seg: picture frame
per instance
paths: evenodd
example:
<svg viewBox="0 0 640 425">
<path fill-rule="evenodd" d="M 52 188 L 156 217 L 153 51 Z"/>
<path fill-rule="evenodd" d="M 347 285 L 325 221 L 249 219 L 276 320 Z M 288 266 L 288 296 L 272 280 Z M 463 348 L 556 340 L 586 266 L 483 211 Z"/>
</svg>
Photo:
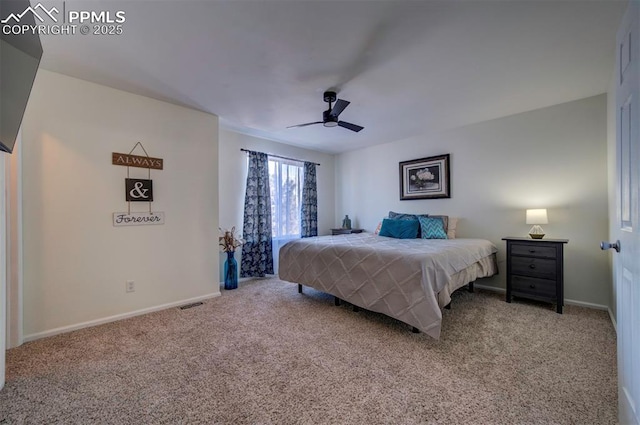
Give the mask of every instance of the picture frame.
<svg viewBox="0 0 640 425">
<path fill-rule="evenodd" d="M 435 156 L 400 162 L 399 164 L 400 184 L 400 200 L 428 199 L 447 198 L 451 198 L 450 183 L 450 154 Z"/>
</svg>

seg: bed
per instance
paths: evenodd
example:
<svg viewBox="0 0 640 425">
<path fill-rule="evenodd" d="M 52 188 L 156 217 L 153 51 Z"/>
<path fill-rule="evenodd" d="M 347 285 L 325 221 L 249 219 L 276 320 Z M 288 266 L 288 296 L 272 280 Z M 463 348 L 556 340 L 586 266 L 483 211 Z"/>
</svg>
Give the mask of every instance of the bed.
<svg viewBox="0 0 640 425">
<path fill-rule="evenodd" d="M 306 238 L 289 242 L 280 249 L 279 260 L 279 277 L 283 280 L 311 287 L 362 308 L 384 314 L 399 320 L 437 339 L 440 335 L 442 316 L 441 309 L 449 304 L 454 291 L 480 278 L 492 276 L 498 272 L 495 254 L 498 250 L 490 241 L 479 239 L 398 239 L 367 233 Z"/>
</svg>

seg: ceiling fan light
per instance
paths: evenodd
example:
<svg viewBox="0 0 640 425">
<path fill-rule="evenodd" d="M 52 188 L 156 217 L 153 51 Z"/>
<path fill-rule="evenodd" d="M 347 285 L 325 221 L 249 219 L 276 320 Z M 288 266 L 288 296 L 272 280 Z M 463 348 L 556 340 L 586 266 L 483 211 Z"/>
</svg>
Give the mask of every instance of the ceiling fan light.
<svg viewBox="0 0 640 425">
<path fill-rule="evenodd" d="M 326 127 L 334 127 L 338 126 L 338 123 L 335 121 L 327 121 L 322 124 Z"/>
</svg>

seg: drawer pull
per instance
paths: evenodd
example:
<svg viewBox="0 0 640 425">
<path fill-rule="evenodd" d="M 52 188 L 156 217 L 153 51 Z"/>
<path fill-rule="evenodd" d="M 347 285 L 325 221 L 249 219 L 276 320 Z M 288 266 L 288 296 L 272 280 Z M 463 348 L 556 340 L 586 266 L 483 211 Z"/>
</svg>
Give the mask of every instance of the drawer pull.
<svg viewBox="0 0 640 425">
<path fill-rule="evenodd" d="M 531 253 L 535 253 L 537 251 L 534 249 L 529 249 L 530 254 Z"/>
<path fill-rule="evenodd" d="M 530 288 L 535 289 L 535 284 L 530 284 L 530 286 L 529 284 Z"/>
<path fill-rule="evenodd" d="M 535 264 L 531 264 L 530 263 L 529 268 L 534 269 L 536 268 L 536 265 Z"/>
</svg>

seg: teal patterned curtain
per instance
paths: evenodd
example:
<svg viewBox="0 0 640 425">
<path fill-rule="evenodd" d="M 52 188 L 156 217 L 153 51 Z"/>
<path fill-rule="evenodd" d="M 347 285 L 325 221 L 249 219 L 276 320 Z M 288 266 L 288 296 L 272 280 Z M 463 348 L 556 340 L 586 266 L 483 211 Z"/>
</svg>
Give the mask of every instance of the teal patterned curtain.
<svg viewBox="0 0 640 425">
<path fill-rule="evenodd" d="M 244 209 L 243 239 L 246 241 L 242 247 L 242 253 L 240 277 L 263 277 L 267 274 L 274 274 L 272 244 L 271 209 L 269 178 L 268 155 L 260 152 L 248 152 L 249 162 Z"/>
<path fill-rule="evenodd" d="M 317 190 L 316 163 L 306 162 L 304 164 L 304 182 L 302 194 L 301 219 L 301 236 L 304 238 L 318 235 L 317 224 Z"/>
</svg>

